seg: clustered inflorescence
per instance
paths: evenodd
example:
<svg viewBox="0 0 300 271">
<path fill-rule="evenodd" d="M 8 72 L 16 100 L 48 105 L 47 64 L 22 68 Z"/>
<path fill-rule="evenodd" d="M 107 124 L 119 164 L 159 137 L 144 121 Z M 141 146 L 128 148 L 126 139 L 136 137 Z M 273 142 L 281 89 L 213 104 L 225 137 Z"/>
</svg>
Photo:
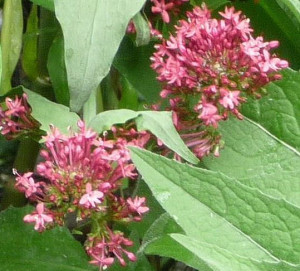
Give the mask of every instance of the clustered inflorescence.
<svg viewBox="0 0 300 271">
<path fill-rule="evenodd" d="M 0 133 L 8 139 L 13 139 L 20 135 L 24 135 L 38 127 L 38 123 L 32 118 L 31 113 L 31 109 L 27 102 L 27 96 L 25 92 L 21 98 L 15 97 L 15 100 L 8 97 L 5 100 L 5 105 L 6 109 L 3 109 L 0 105 Z"/>
<path fill-rule="evenodd" d="M 68 136 L 61 134 L 59 130 L 53 127 L 52 132 L 44 138 L 46 149 L 42 150 L 40 154 L 45 160 L 37 165 L 37 173 L 46 179 L 42 181 L 35 181 L 33 173 L 29 172 L 21 175 L 14 171 L 17 176 L 16 188 L 25 194 L 30 201 L 37 203 L 35 212 L 24 216 L 24 222 L 35 223 L 35 230 L 42 232 L 47 228 L 56 225 L 63 225 L 73 217 L 74 224 L 78 226 L 90 222 L 90 232 L 85 243 L 86 250 L 92 259 L 91 263 L 99 266 L 101 269 L 111 265 L 116 257 L 121 265 L 125 265 L 124 254 L 132 261 L 136 261 L 135 255 L 126 248 L 133 244 L 131 240 L 127 239 L 121 231 L 116 231 L 111 228 L 114 222 L 127 223 L 133 221 L 140 221 L 143 214 L 149 211 L 144 197 L 125 198 L 117 194 L 123 184 L 124 178 L 135 179 L 137 175 L 135 167 L 131 162 L 127 146 L 133 146 L 144 147 L 150 136 L 147 132 L 138 132 L 133 129 L 128 130 L 113 128 L 110 132 L 113 139 L 108 139 L 99 136 L 94 131 L 87 129 L 82 121 L 78 122 L 79 132 L 72 133 Z"/>
<path fill-rule="evenodd" d="M 254 38 L 251 33 L 253 32 L 247 18 L 233 8 L 226 8 L 224 12 L 220 12 L 221 20 L 211 18 L 211 12 L 203 5 L 187 13 L 187 20 L 180 20 L 176 30 L 176 34 L 158 45 L 152 59 L 152 67 L 158 74 L 158 80 L 163 82 L 163 89 L 160 94 L 161 98 L 169 101 L 169 109 L 174 111 L 174 122 L 186 143 L 194 152 L 200 158 L 212 152 L 218 157 L 219 149 L 222 144 L 221 137 L 217 129 L 219 121 L 227 119 L 230 113 L 242 120 L 242 116 L 239 111 L 240 104 L 246 101 L 246 95 L 257 97 L 261 96 L 262 87 L 271 81 L 280 79 L 279 70 L 288 67 L 288 63 L 269 52 L 280 45 L 278 41 L 265 42 L 261 36 Z"/>
</svg>

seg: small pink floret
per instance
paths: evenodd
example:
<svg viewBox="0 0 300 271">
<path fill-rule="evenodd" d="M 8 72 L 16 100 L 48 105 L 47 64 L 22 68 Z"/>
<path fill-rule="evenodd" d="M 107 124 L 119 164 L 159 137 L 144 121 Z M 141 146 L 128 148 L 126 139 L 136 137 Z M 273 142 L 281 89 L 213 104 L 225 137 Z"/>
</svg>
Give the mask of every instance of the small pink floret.
<svg viewBox="0 0 300 271">
<path fill-rule="evenodd" d="M 36 211 L 31 214 L 26 215 L 23 220 L 27 223 L 35 223 L 35 225 L 34 229 L 40 232 L 44 231 L 46 229 L 46 225 L 53 222 L 53 216 L 45 213 L 44 203 L 38 203 L 36 207 Z"/>
<path fill-rule="evenodd" d="M 94 190 L 93 192 L 92 187 L 90 183 L 87 183 L 86 186 L 86 191 L 87 193 L 82 196 L 79 202 L 79 204 L 84 206 L 86 208 L 91 209 L 89 208 L 94 208 L 103 201 L 102 200 L 102 199 L 104 195 L 101 191 Z"/>
</svg>

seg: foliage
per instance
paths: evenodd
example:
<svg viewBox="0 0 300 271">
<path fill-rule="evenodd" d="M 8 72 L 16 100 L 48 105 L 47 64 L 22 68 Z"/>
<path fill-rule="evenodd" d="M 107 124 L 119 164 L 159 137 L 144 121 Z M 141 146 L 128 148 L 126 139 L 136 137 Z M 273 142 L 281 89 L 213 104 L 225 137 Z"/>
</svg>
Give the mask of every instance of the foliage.
<svg viewBox="0 0 300 271">
<path fill-rule="evenodd" d="M 300 9 L 299 0 L 175 0 L 72 0 L 3 0 L 0 56 L 0 207 L 0 265 L 3 270 L 77 270 L 172 271 L 178 262 L 182 262 L 193 270 L 206 271 L 300 271 L 300 181 L 299 177 L 300 159 Z M 22 208 L 6 207 L 11 204 Z"/>
</svg>

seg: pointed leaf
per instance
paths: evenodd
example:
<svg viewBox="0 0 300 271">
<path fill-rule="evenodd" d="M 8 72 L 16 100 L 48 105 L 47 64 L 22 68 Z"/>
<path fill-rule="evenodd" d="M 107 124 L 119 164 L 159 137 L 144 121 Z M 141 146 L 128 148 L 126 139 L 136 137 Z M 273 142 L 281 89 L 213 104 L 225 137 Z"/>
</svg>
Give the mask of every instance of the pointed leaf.
<svg viewBox="0 0 300 271">
<path fill-rule="evenodd" d="M 24 92 L 28 95 L 28 101 L 32 109 L 32 115 L 41 125 L 40 129 L 49 132 L 50 130 L 50 125 L 53 125 L 59 129 L 63 133 L 68 133 L 68 127 L 72 127 L 75 131 L 77 128 L 77 123 L 80 119 L 76 113 L 70 112 L 68 107 L 53 102 L 29 90 L 24 88 Z"/>
<path fill-rule="evenodd" d="M 11 79 L 16 66 L 19 59 L 22 43 L 23 19 L 22 4 L 22 0 L 12 0 L 4 2 L 3 15 L 3 25 L 1 31 L 1 38 L 2 60 L 2 73 L 1 82 L 0 95 L 5 95 L 11 88 Z"/>
<path fill-rule="evenodd" d="M 47 271 L 79 271 L 98 270 L 88 264 L 88 258 L 80 243 L 75 240 L 66 228 L 59 227 L 42 233 L 38 233 L 33 229 L 33 225 L 28 225 L 23 222 L 23 217 L 33 209 L 29 206 L 22 208 L 10 208 L 0 214 L 0 260 L 1 270 L 10 271 L 22 270 L 23 271 L 38 271 L 42 270 Z"/>
<path fill-rule="evenodd" d="M 239 257 L 251 259 L 261 262 L 269 262 L 278 263 L 282 260 L 287 262 L 291 265 L 300 263 L 300 230 L 298 226 L 300 222 L 300 209 L 285 201 L 268 196 L 262 191 L 248 187 L 235 180 L 220 173 L 206 170 L 179 163 L 137 148 L 132 148 L 132 159 L 143 177 L 159 202 L 185 232 L 187 236 L 194 238 L 197 242 L 204 242 Z"/>
<path fill-rule="evenodd" d="M 198 158 L 192 153 L 184 143 L 175 128 L 173 124 L 172 117 L 172 112 L 145 111 L 140 113 L 140 116 L 136 120 L 138 130 L 149 130 L 158 138 L 169 148 L 178 154 L 187 161 L 191 163 L 196 164 L 199 162 Z"/>
<path fill-rule="evenodd" d="M 99 114 L 91 120 L 88 126 L 96 131 L 100 133 L 105 130 L 110 129 L 113 124 L 117 124 L 124 123 L 131 119 L 136 119 L 136 122 L 138 130 L 147 130 L 154 134 L 158 138 L 169 148 L 178 154 L 183 158 L 189 162 L 195 164 L 199 162 L 199 161 L 196 157 L 188 148 L 184 143 L 174 127 L 172 119 L 172 112 L 142 111 L 137 112 L 131 110 L 123 109 L 116 110 L 106 111 Z"/>
<path fill-rule="evenodd" d="M 124 34 L 129 21 L 143 6 L 145 0 L 113 0 L 107 1 L 91 0 L 87 1 L 83 0 L 73 0 L 72 3 L 68 0 L 55 0 L 55 12 L 63 30 L 65 49 L 65 57 L 67 73 L 71 99 L 70 104 L 72 111 L 79 111 L 87 100 L 91 93 L 108 73 L 113 60 Z"/>
</svg>

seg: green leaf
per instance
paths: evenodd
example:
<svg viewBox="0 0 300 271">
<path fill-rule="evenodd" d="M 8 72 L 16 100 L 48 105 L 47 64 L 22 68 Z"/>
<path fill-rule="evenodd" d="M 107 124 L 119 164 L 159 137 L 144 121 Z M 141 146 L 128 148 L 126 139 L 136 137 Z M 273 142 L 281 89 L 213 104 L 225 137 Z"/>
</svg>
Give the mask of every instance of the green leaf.
<svg viewBox="0 0 300 271">
<path fill-rule="evenodd" d="M 29 0 L 35 4 L 47 9 L 51 11 L 54 11 L 54 0 Z"/>
<path fill-rule="evenodd" d="M 171 237 L 179 243 L 183 247 L 188 251 L 198 257 L 201 262 L 202 258 L 208 265 L 208 266 L 204 266 L 199 269 L 201 271 L 209 270 L 226 271 L 234 271 L 232 270 L 243 271 L 294 271 L 299 270 L 300 265 L 292 265 L 284 262 L 280 262 L 276 263 L 264 261 L 258 261 L 254 259 L 242 257 L 236 255 L 231 253 L 226 250 L 222 249 L 204 242 L 200 242 L 191 237 L 179 234 L 172 234 Z M 211 267 L 205 270 L 209 265 Z M 214 259 L 218 259 L 217 261 Z"/>
<path fill-rule="evenodd" d="M 154 51 L 154 43 L 151 43 L 146 46 L 136 47 L 133 42 L 129 37 L 124 37 L 117 54 L 114 60 L 113 64 L 118 71 L 126 78 L 147 103 L 152 103 L 156 102 L 159 98 L 159 93 L 161 89 L 160 83 L 156 80 L 156 73 L 150 67 L 151 62 L 150 59 Z"/>
<path fill-rule="evenodd" d="M 178 154 L 183 158 L 189 162 L 195 164 L 199 162 L 199 161 L 196 157 L 188 148 L 184 143 L 174 127 L 172 119 L 172 112 L 141 111 L 134 111 L 125 109 L 116 110 L 106 111 L 99 114 L 89 122 L 88 126 L 93 129 L 99 133 L 101 133 L 105 130 L 110 129 L 113 124 L 117 124 L 124 123 L 132 119 L 136 119 L 136 122 L 138 130 L 147 130 L 154 134 L 158 138 L 169 148 Z"/>
<path fill-rule="evenodd" d="M 27 89 L 23 88 L 24 92 L 28 95 L 28 101 L 32 109 L 32 115 L 41 125 L 40 129 L 49 132 L 50 130 L 50 125 L 53 125 L 59 129 L 63 133 L 68 133 L 68 127 L 72 127 L 75 131 L 77 128 L 77 123 L 80 119 L 76 113 L 70 112 L 68 107 L 53 102 Z"/>
<path fill-rule="evenodd" d="M 55 270 L 60 271 L 77 271 L 98 270 L 88 264 L 88 258 L 79 242 L 75 241 L 74 239 L 66 228 L 58 227 L 52 230 L 45 231 L 44 233 L 39 233 L 34 230 L 32 225 L 24 224 L 23 217 L 33 210 L 29 206 L 22 208 L 10 208 L 0 214 L 0 260 L 1 270 L 10 271 L 22 270 L 23 271 L 41 271 L 39 270 L 51 271 Z"/>
<path fill-rule="evenodd" d="M 299 153 L 294 149 L 285 143 L 279 140 L 268 132 L 261 126 L 251 121 L 246 119 L 242 121 L 234 119 L 230 119 L 220 125 L 220 131 L 225 141 L 225 147 L 218 159 L 210 157 L 204 159 L 203 164 L 208 168 L 212 170 L 219 171 L 231 177 L 237 178 L 241 182 L 249 186 L 259 189 L 268 195 L 288 201 L 296 206 L 300 207 L 300 184 L 299 180 L 300 164 Z"/>
<path fill-rule="evenodd" d="M 23 19 L 22 4 L 22 0 L 11 0 L 4 2 L 3 15 L 3 23 L 1 31 L 2 63 L 2 73 L 1 82 L 0 95 L 5 95 L 11 88 L 11 79 L 16 66 L 19 59 L 22 43 Z"/>
<path fill-rule="evenodd" d="M 205 243 L 219 250 L 224 250 L 233 255 L 231 261 L 237 265 L 240 258 L 246 258 L 248 262 L 253 260 L 262 264 L 266 262 L 277 264 L 283 261 L 292 266 L 300 263 L 300 245 L 298 241 L 300 237 L 300 209 L 289 202 L 268 196 L 262 191 L 244 185 L 235 179 L 227 177 L 223 174 L 179 163 L 137 148 L 132 148 L 132 159 L 141 175 L 149 186 L 157 200 L 189 237 L 200 243 Z M 220 265 L 225 264 L 226 257 L 222 258 L 216 254 L 211 256 L 214 261 L 218 261 Z M 258 268 L 244 270 L 261 270 L 258 264 Z M 231 270 L 227 268 L 223 270 Z"/>
<path fill-rule="evenodd" d="M 297 29 L 300 31 L 300 4 L 299 0 L 276 0 L 280 7 L 285 11 L 287 15 L 294 23 Z"/>
<path fill-rule="evenodd" d="M 136 31 L 136 39 L 135 41 L 137 46 L 141 46 L 146 45 L 150 42 L 150 29 L 148 23 L 143 15 L 139 12 L 132 18 Z"/>
<path fill-rule="evenodd" d="M 290 69 L 282 70 L 283 79 L 272 83 L 267 86 L 268 95 L 264 96 L 258 100 L 249 99 L 247 103 L 244 104 L 242 112 L 245 116 L 260 124 L 261 125 L 278 138 L 296 149 L 300 150 L 300 91 L 295 91 L 300 89 L 300 74 L 298 71 L 294 71 Z"/>
<path fill-rule="evenodd" d="M 184 143 L 175 128 L 173 124 L 172 117 L 172 112 L 145 111 L 140 113 L 140 116 L 136 119 L 136 123 L 139 130 L 149 130 L 158 138 L 169 148 L 178 154 L 187 161 L 191 163 L 196 164 L 199 162 L 198 158 L 194 155 Z"/>
<path fill-rule="evenodd" d="M 55 97 L 58 102 L 67 106 L 69 105 L 69 101 L 70 97 L 67 78 L 64 55 L 64 44 L 62 35 L 59 35 L 54 39 L 49 51 L 47 65 L 51 81 L 53 86 Z"/>
<path fill-rule="evenodd" d="M 70 94 L 70 104 L 72 111 L 79 111 L 87 100 L 91 93 L 108 73 L 114 57 L 125 33 L 129 21 L 143 6 L 145 0 L 115 0 L 105 1 L 91 0 L 87 1 L 83 0 L 73 0 L 71 4 L 69 0 L 55 0 L 55 11 L 62 28 L 64 36 L 65 52 L 65 59 L 69 86 Z"/>
<path fill-rule="evenodd" d="M 179 227 L 171 216 L 167 213 L 163 213 L 155 220 L 144 236 L 142 244 L 139 251 L 143 251 L 147 254 L 154 255 L 158 255 L 162 256 L 176 259 L 178 261 L 184 262 L 189 265 L 199 270 L 204 271 L 203 264 L 200 264 L 199 259 L 178 243 L 173 240 L 168 234 L 175 233 L 183 233 L 183 230 Z M 150 214 L 154 211 L 150 206 Z"/>
<path fill-rule="evenodd" d="M 111 110 L 105 111 L 100 113 L 89 122 L 88 126 L 99 133 L 101 133 L 107 130 L 111 129 L 111 127 L 115 124 L 122 124 L 128 121 L 129 120 L 136 118 L 138 116 L 138 112 L 127 109 L 119 109 L 117 110 Z"/>
<path fill-rule="evenodd" d="M 147 245 L 155 240 L 160 238 L 167 234 L 174 233 L 184 233 L 183 231 L 170 215 L 168 213 L 164 212 L 157 218 L 149 228 L 145 234 L 143 238 L 143 240 L 142 247 Z M 153 210 L 150 208 L 151 212 L 156 210 Z"/>
<path fill-rule="evenodd" d="M 191 252 L 189 247 L 188 249 L 183 245 L 176 241 L 169 235 L 164 235 L 147 245 L 145 249 L 145 253 L 149 255 L 158 255 L 163 257 L 167 257 L 175 259 L 177 261 L 183 262 L 187 265 L 196 269 L 200 271 L 213 271 L 205 262 L 205 261 L 195 255 L 195 253 Z M 220 270 L 224 271 L 223 269 Z"/>
<path fill-rule="evenodd" d="M 139 104 L 138 98 L 138 94 L 136 90 L 127 79 L 123 76 L 120 78 L 120 82 L 122 86 L 122 89 L 121 98 L 119 102 L 119 108 L 125 109 L 138 110 Z"/>
<path fill-rule="evenodd" d="M 33 5 L 27 21 L 26 32 L 24 36 L 24 41 L 22 55 L 22 67 L 25 73 L 31 81 L 34 81 L 38 76 L 39 71 L 38 70 L 38 58 L 37 54 L 38 54 L 37 50 L 38 38 L 39 28 L 38 9 L 36 5 Z"/>
</svg>

